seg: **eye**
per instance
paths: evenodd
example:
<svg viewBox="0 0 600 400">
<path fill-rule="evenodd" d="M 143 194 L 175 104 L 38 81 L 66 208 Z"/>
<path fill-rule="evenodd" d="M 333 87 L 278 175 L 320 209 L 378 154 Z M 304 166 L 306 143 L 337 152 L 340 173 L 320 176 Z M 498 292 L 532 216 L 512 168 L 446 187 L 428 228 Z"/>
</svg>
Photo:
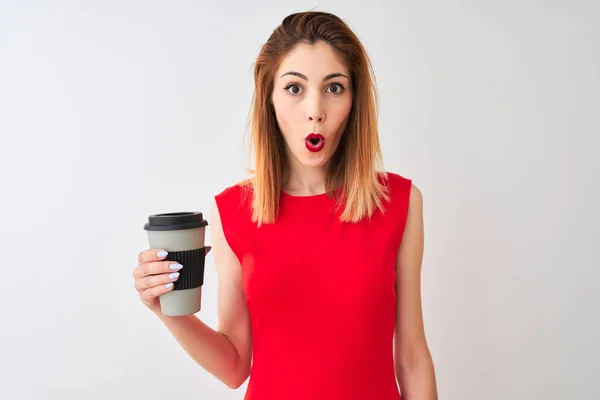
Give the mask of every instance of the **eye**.
<svg viewBox="0 0 600 400">
<path fill-rule="evenodd" d="M 334 83 L 328 87 L 328 91 L 329 89 L 330 93 L 337 94 L 342 94 L 345 89 L 345 88 L 342 84 L 336 83 Z M 335 90 L 330 90 L 330 89 L 334 89 Z"/>
<path fill-rule="evenodd" d="M 292 95 L 296 95 L 300 93 L 302 89 L 301 88 L 298 84 L 291 84 L 287 86 L 284 89 Z"/>
<path fill-rule="evenodd" d="M 341 94 L 345 91 L 345 87 L 342 84 L 338 83 L 332 83 L 327 89 L 328 92 L 334 94 Z M 299 84 L 295 83 L 287 85 L 284 89 L 290 94 L 293 95 L 298 95 L 302 92 L 302 88 Z"/>
</svg>

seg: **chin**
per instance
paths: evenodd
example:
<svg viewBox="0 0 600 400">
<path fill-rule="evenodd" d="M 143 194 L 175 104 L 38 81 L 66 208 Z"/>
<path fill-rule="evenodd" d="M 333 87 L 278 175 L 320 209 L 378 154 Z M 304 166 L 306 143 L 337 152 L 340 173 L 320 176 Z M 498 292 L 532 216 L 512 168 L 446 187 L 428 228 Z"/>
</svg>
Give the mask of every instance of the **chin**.
<svg viewBox="0 0 600 400">
<path fill-rule="evenodd" d="M 310 167 L 314 168 L 326 166 L 328 159 L 324 158 L 312 159 L 308 159 L 304 158 L 306 159 L 300 159 L 301 164 L 306 167 Z"/>
<path fill-rule="evenodd" d="M 305 150 L 300 153 L 297 158 L 303 166 L 310 167 L 322 167 L 326 165 L 332 156 L 328 152 L 310 153 Z"/>
</svg>

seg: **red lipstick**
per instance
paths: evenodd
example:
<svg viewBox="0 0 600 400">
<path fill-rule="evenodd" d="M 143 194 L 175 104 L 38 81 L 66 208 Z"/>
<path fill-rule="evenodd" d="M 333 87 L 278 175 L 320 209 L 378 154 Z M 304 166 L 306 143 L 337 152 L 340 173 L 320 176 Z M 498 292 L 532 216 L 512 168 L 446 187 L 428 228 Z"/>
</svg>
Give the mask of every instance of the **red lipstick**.
<svg viewBox="0 0 600 400">
<path fill-rule="evenodd" d="M 325 144 L 325 139 L 323 135 L 316 133 L 310 133 L 305 139 L 305 144 L 307 149 L 311 152 L 318 152 L 322 150 Z"/>
</svg>

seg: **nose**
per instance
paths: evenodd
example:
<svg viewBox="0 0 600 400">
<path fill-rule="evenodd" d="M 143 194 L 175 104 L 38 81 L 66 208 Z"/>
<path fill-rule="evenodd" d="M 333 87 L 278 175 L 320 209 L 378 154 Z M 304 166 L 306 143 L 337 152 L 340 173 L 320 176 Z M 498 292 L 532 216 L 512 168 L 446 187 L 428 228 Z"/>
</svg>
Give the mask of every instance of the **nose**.
<svg viewBox="0 0 600 400">
<path fill-rule="evenodd" d="M 307 115 L 310 122 L 316 122 L 320 123 L 324 121 L 325 117 L 325 113 L 323 105 L 320 96 L 313 96 L 313 99 L 308 99 L 307 111 Z"/>
</svg>

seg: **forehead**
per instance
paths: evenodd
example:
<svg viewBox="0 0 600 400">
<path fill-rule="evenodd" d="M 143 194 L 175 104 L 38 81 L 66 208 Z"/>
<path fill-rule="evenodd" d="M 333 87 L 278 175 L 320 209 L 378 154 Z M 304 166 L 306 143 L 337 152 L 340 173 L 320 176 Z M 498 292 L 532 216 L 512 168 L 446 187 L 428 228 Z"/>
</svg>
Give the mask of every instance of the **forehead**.
<svg viewBox="0 0 600 400">
<path fill-rule="evenodd" d="M 302 73 L 310 79 L 311 77 L 320 78 L 332 73 L 340 72 L 345 74 L 349 74 L 341 56 L 327 43 L 320 41 L 313 45 L 306 43 L 300 43 L 283 59 L 279 67 L 276 77 L 277 80 L 284 72 L 293 71 Z"/>
</svg>

